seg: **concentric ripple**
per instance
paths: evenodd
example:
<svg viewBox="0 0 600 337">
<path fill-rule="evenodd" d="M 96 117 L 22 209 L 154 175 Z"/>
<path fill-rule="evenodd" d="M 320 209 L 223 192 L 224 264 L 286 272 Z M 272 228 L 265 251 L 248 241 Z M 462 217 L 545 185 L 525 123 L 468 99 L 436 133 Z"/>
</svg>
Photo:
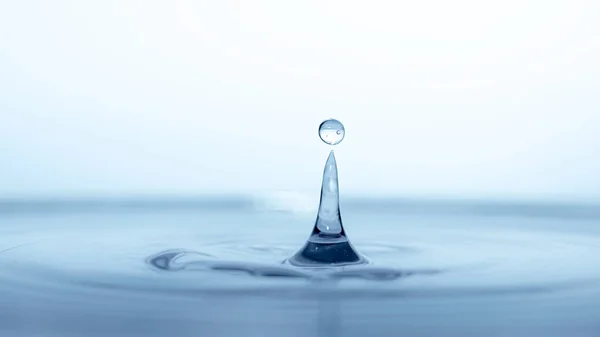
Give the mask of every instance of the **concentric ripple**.
<svg viewBox="0 0 600 337">
<path fill-rule="evenodd" d="M 297 248 L 303 237 L 299 234 L 291 236 L 270 232 L 272 236 L 245 233 L 223 239 L 217 235 L 201 234 L 190 235 L 190 227 L 183 226 L 168 232 L 156 227 L 136 230 L 136 240 L 131 240 L 130 232 L 116 227 L 94 232 L 73 230 L 53 235 L 22 235 L 13 237 L 16 244 L 0 252 L 0 284 L 26 285 L 31 289 L 86 289 L 92 291 L 97 288 L 125 291 L 148 291 L 158 293 L 191 293 L 215 291 L 226 291 L 262 294 L 284 288 L 291 294 L 303 291 L 308 283 L 316 282 L 335 284 L 328 294 L 344 296 L 350 291 L 368 296 L 382 294 L 422 296 L 497 294 L 555 290 L 599 284 L 600 278 L 596 257 L 600 256 L 600 241 L 597 236 L 499 228 L 424 229 L 418 228 L 382 231 L 376 236 L 358 231 L 354 244 L 369 259 L 369 264 L 363 265 L 311 268 L 301 268 L 283 263 Z"/>
</svg>

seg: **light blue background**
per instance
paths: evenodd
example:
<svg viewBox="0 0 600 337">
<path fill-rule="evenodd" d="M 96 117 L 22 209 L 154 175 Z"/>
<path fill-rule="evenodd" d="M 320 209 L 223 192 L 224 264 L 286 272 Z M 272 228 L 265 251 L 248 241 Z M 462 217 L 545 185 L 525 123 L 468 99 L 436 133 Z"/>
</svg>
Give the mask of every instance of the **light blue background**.
<svg viewBox="0 0 600 337">
<path fill-rule="evenodd" d="M 224 193 L 262 193 L 280 190 L 315 194 L 329 147 L 319 141 L 316 128 L 323 119 L 334 117 L 345 123 L 347 135 L 343 143 L 336 147 L 342 192 L 350 194 L 512 198 L 538 198 L 587 199 L 600 197 L 600 39 L 600 2 L 523 0 L 495 2 L 467 1 L 250 1 L 4 1 L 0 3 L 0 192 L 2 196 Z"/>
</svg>

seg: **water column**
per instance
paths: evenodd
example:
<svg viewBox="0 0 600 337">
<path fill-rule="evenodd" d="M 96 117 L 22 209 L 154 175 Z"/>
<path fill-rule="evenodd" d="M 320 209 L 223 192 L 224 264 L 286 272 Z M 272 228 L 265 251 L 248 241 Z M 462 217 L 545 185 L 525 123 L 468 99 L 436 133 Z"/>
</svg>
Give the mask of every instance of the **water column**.
<svg viewBox="0 0 600 337">
<path fill-rule="evenodd" d="M 312 232 L 304 246 L 297 253 L 287 260 L 291 265 L 312 267 L 336 265 L 358 264 L 367 262 L 351 244 L 344 230 L 339 205 L 339 195 L 338 172 L 334 151 L 331 150 L 325 164 L 322 181 L 320 203 L 316 220 Z M 330 119 L 323 122 L 319 127 L 319 136 L 326 143 L 330 145 L 337 145 L 345 138 L 345 129 L 341 122 L 334 119 Z"/>
</svg>

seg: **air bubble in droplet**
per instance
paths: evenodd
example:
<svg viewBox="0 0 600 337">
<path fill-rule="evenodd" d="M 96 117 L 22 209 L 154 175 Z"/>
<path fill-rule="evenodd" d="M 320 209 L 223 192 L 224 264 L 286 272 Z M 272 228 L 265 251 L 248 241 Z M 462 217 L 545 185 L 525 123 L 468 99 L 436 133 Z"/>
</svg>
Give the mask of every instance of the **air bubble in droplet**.
<svg viewBox="0 0 600 337">
<path fill-rule="evenodd" d="M 345 130 L 343 124 L 337 120 L 333 119 L 329 119 L 321 123 L 319 127 L 319 135 L 322 140 L 326 143 L 330 145 L 336 145 L 340 143 L 344 138 L 345 134 Z"/>
</svg>

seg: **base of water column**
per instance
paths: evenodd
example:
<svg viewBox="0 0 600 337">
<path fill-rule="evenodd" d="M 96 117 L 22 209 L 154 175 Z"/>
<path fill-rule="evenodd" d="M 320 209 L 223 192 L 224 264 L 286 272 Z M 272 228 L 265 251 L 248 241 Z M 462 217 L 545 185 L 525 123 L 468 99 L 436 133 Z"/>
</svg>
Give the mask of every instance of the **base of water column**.
<svg viewBox="0 0 600 337">
<path fill-rule="evenodd" d="M 303 247 L 295 254 L 285 261 L 293 266 L 310 267 L 328 267 L 342 265 L 346 265 L 363 264 L 367 263 L 366 258 L 360 255 L 350 243 L 345 236 L 330 236 L 319 234 L 313 234 Z"/>
</svg>

